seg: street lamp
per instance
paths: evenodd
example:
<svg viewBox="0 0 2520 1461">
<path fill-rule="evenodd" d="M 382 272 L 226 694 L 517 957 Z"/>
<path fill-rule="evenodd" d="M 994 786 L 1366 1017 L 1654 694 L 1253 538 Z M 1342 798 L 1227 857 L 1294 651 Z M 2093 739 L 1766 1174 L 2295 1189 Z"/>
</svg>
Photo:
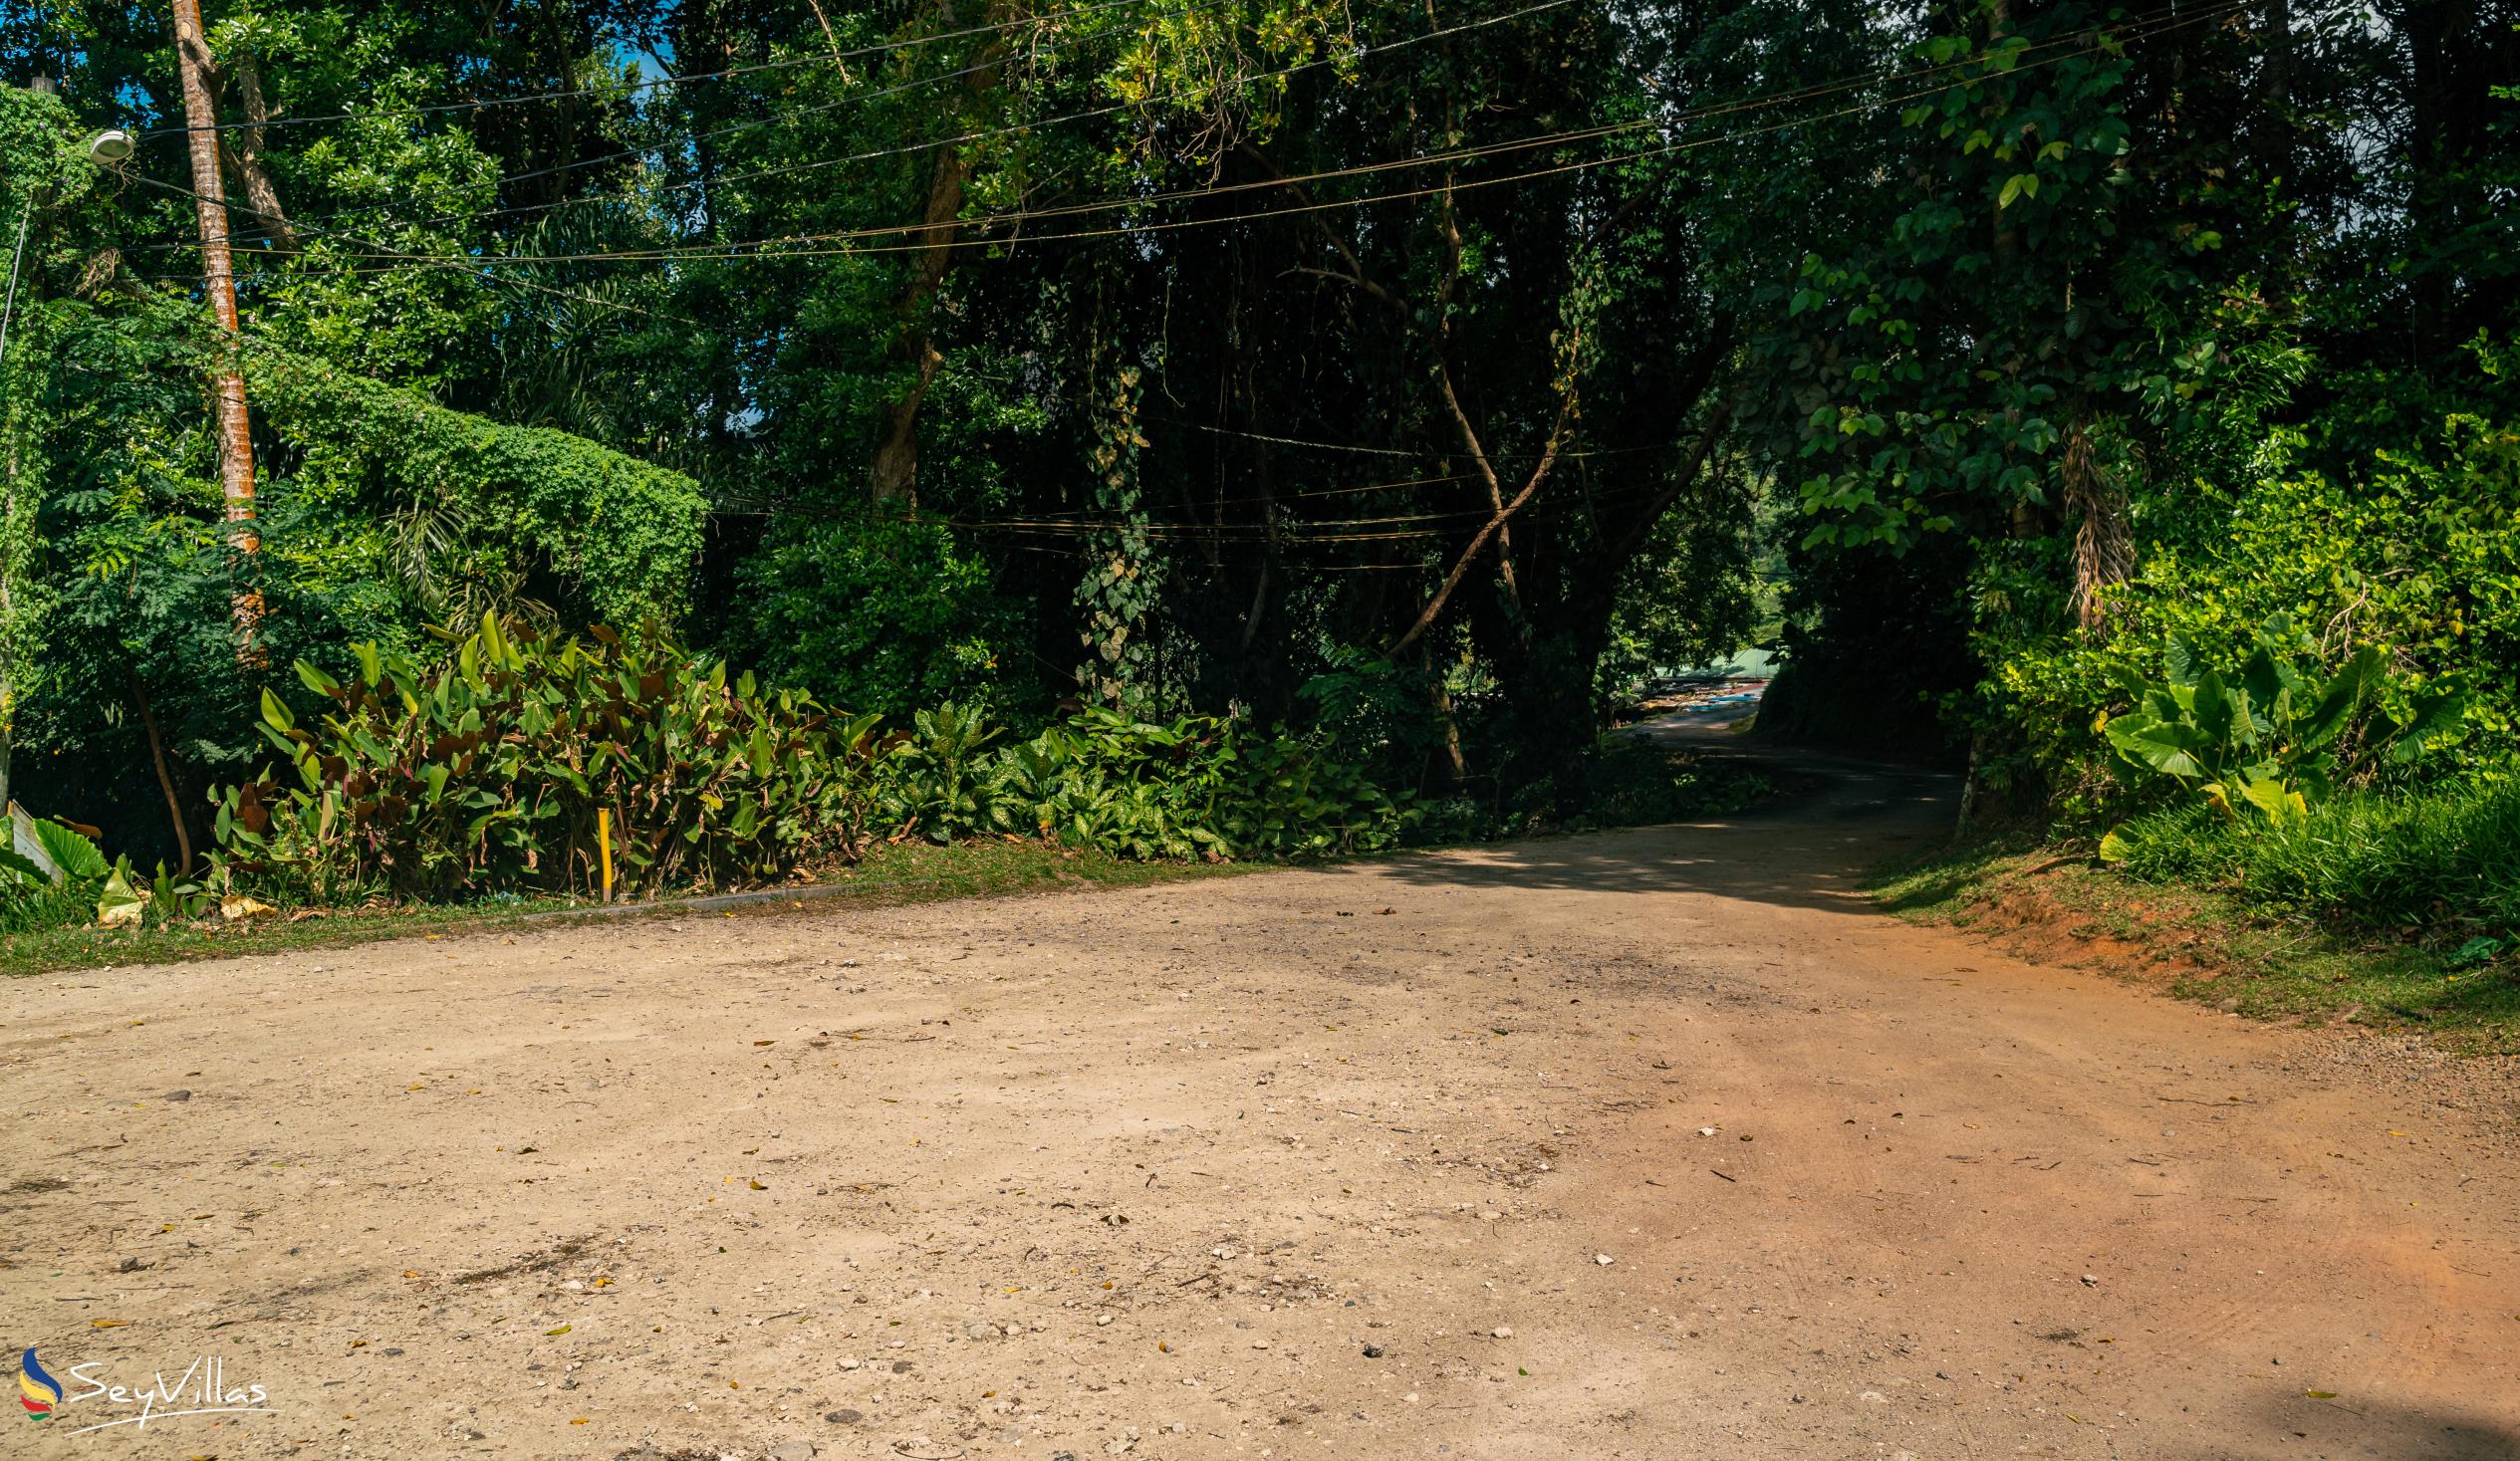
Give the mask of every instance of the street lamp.
<svg viewBox="0 0 2520 1461">
<path fill-rule="evenodd" d="M 8 324 L 13 313 L 15 293 L 29 224 L 39 183 L 31 183 L 22 206 L 15 245 L 12 250 L 5 302 L 0 304 L 0 355 L 4 355 Z M 114 165 L 129 158 L 135 149 L 135 140 L 131 133 L 122 128 L 107 128 L 91 136 L 85 152 L 91 162 L 101 167 Z"/>
</svg>

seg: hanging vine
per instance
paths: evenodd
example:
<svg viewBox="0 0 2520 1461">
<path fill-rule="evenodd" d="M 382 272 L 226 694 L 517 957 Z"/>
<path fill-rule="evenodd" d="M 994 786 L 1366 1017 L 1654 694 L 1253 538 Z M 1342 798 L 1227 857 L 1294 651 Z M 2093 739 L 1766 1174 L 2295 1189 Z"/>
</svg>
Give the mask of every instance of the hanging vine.
<svg viewBox="0 0 2520 1461">
<path fill-rule="evenodd" d="M 1154 655 L 1147 625 L 1160 598 L 1161 568 L 1151 549 L 1139 478 L 1140 455 L 1148 445 L 1139 421 L 1141 370 L 1134 365 L 1119 364 L 1120 349 L 1098 336 L 1089 377 L 1093 384 L 1087 414 L 1092 440 L 1088 458 L 1093 472 L 1092 497 L 1099 529 L 1087 539 L 1087 570 L 1075 598 L 1085 616 L 1080 635 L 1089 655 L 1077 674 L 1086 697 L 1119 708 L 1134 708 L 1151 694 Z"/>
</svg>

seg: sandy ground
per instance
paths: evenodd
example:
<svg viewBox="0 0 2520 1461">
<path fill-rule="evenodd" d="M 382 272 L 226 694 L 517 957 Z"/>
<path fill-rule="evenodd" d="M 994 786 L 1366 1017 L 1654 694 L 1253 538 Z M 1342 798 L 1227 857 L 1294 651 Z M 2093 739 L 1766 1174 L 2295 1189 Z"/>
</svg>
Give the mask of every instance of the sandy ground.
<svg viewBox="0 0 2520 1461">
<path fill-rule="evenodd" d="M 1949 787 L 1863 773 L 1734 824 L 1621 833 L 1138 890 L 877 911 L 783 909 L 19 981 L 0 987 L 0 1328 L 73 1397 L 55 1420 L 0 1422 L 8 1456 L 1459 1457 L 1460 1458 L 2506 1458 L 2520 1455 L 2520 1157 L 2508 1074 L 2340 1036 L 2261 1028 L 1868 910 L 1851 872 L 1947 815 Z M 137 1414 L 73 1379 L 219 1389 L 274 1412 L 73 1430 Z"/>
</svg>

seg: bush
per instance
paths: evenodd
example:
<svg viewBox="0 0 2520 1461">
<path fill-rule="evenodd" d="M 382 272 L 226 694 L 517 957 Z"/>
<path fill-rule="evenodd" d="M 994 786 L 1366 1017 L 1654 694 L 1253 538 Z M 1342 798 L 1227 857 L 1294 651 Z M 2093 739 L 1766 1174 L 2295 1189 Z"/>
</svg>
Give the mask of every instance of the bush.
<svg viewBox="0 0 2520 1461">
<path fill-rule="evenodd" d="M 994 594 L 986 565 L 958 553 L 948 530 L 936 524 L 880 519 L 848 519 L 789 527 L 737 570 L 739 609 L 730 647 L 771 681 L 807 690 L 825 703 L 887 716 L 907 716 L 917 707 L 1004 697 L 999 649 L 1015 639 L 1014 612 Z"/>
<path fill-rule="evenodd" d="M 2437 939 L 2454 935 L 2520 941 L 2520 783 L 2506 782 L 2387 795 L 2365 793 L 2313 808 L 2301 819 L 2248 833 L 2201 806 L 2178 807 L 2136 823 L 2125 870 L 2151 881 L 2185 880 L 2225 886 L 2249 899 L 2296 913 L 2371 929 L 2423 928 Z"/>
<path fill-rule="evenodd" d="M 1397 841 L 1407 814 L 1364 773 L 1287 735 L 1206 717 L 1149 723 L 1091 709 L 1018 746 L 996 747 L 1003 731 L 974 710 L 949 704 L 915 713 L 907 731 L 880 737 L 874 714 L 843 720 L 796 691 L 768 691 L 692 654 L 653 624 L 626 636 L 598 626 L 589 640 L 527 632 L 489 617 L 432 670 L 372 645 L 358 646 L 359 671 L 343 681 L 301 661 L 298 676 L 329 708 L 310 726 L 266 693 L 262 733 L 286 758 L 295 786 L 274 769 L 218 795 L 219 879 L 240 874 L 282 897 L 334 902 L 372 894 L 442 901 L 510 889 L 591 890 L 600 885 L 598 811 L 610 811 L 619 884 L 632 891 L 777 878 L 810 856 L 853 857 L 871 837 L 1037 836 L 1133 857 L 1298 857 L 1383 849 Z"/>
<path fill-rule="evenodd" d="M 1244 722 L 1194 716 L 1156 724 L 1098 707 L 1051 726 L 1031 741 L 983 755 L 998 733 L 968 711 L 949 706 L 915 716 L 912 732 L 887 757 L 879 776 L 879 824 L 941 842 L 975 833 L 1032 834 L 1133 857 L 1302 857 L 1378 850 L 1395 844 L 1408 819 L 1405 808 L 1386 794 L 1361 768 L 1329 756 L 1282 732 L 1259 732 Z"/>
<path fill-rule="evenodd" d="M 2259 628 L 2255 647 L 2230 673 L 2204 665 L 2195 644 L 2173 635 L 2165 650 L 2166 681 L 2148 681 L 2129 670 L 2120 687 L 2137 701 L 2135 708 L 2100 723 L 2109 743 L 2138 771 L 2193 791 L 2234 824 L 2289 826 L 2333 796 L 2340 782 L 2368 774 L 2375 762 L 2410 765 L 2434 742 L 2462 738 L 2464 702 L 2454 691 L 2403 698 L 2402 720 L 2386 712 L 2367 721 L 2361 715 L 2366 699 L 2390 688 L 2384 649 L 2366 643 L 2331 677 L 2319 673 L 2312 640 L 2280 613 Z M 2129 851 L 2125 835 L 2113 834 L 2101 844 L 2102 856 L 2115 859 Z"/>
<path fill-rule="evenodd" d="M 2040 584 L 2059 583 L 2064 565 L 2040 561 L 1986 574 L 1977 586 L 1978 645 L 1992 671 L 1974 709 L 1977 721 L 2014 727 L 2061 814 L 2078 822 L 2106 816 L 2125 793 L 2120 762 L 2097 729 L 2100 712 L 2124 706 L 2127 676 L 2159 679 L 2162 645 L 2183 638 L 2210 662 L 2232 663 L 2247 655 L 2263 624 L 2281 614 L 2316 635 L 2320 663 L 2339 668 L 2365 643 L 2390 645 L 2392 677 L 2374 687 L 2376 708 L 2399 722 L 2412 720 L 2419 698 L 2456 693 L 2467 735 L 2435 760 L 2437 777 L 2509 770 L 2520 745 L 2520 687 L 2509 667 L 2520 660 L 2520 430 L 2506 421 L 2449 413 L 2405 446 L 2318 468 L 2309 432 L 2276 430 L 2238 480 L 2190 482 L 2183 493 L 2137 515 L 2146 545 L 2139 572 L 2111 600 L 2116 633 L 2100 637 L 2057 631 L 2052 616 L 2030 611 Z M 2511 349 L 2479 346 L 2497 361 L 2520 362 Z"/>
<path fill-rule="evenodd" d="M 1688 753 L 1674 753 L 1637 735 L 1610 740 L 1584 771 L 1584 821 L 1606 827 L 1661 824 L 1733 815 L 1747 809 L 1771 791 L 1768 781 L 1756 773 L 1709 763 Z"/>
<path fill-rule="evenodd" d="M 17 825 L 24 814 L 12 808 L 0 825 L 0 935 L 83 923 L 95 913 L 101 893 L 114 870 L 89 837 L 60 823 L 31 819 Z"/>
<path fill-rule="evenodd" d="M 591 641 L 519 631 L 488 617 L 441 666 L 425 671 L 407 657 L 358 645 L 359 673 L 341 682 L 301 660 L 298 675 L 333 707 L 317 729 L 302 728 L 278 698 L 264 694 L 264 734 L 287 757 L 299 784 L 285 787 L 274 772 L 221 792 L 215 830 L 228 866 L 305 897 L 330 901 L 382 889 L 398 896 L 442 899 L 506 888 L 589 889 L 599 886 L 598 811 L 610 811 L 619 879 L 630 889 L 776 877 L 809 852 L 854 852 L 873 751 L 873 718 L 836 721 L 803 694 L 759 691 L 749 673 L 729 684 L 724 665 L 701 662 L 654 624 L 626 636 L 598 626 Z"/>
</svg>

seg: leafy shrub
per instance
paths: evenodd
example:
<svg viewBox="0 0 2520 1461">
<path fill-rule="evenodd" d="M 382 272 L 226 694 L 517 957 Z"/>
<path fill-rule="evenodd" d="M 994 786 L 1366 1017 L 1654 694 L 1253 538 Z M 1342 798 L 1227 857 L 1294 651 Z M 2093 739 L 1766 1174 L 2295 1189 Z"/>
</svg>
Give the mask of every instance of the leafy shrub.
<svg viewBox="0 0 2520 1461">
<path fill-rule="evenodd" d="M 1021 744 L 982 755 L 997 733 L 969 711 L 949 706 L 915 716 L 912 732 L 887 755 L 879 776 L 879 825 L 943 842 L 975 833 L 1034 834 L 1133 857 L 1300 857 L 1379 850 L 1396 843 L 1407 813 L 1358 767 L 1326 755 L 1288 734 L 1255 730 L 1244 722 L 1194 716 L 1156 724 L 1104 708 L 1088 709 Z"/>
<path fill-rule="evenodd" d="M 490 617 L 433 671 L 372 645 L 357 646 L 360 671 L 344 682 L 301 660 L 300 679 L 332 705 L 317 727 L 302 727 L 276 696 L 264 695 L 264 735 L 287 757 L 298 784 L 285 786 L 275 771 L 220 793 L 216 835 L 231 866 L 321 901 L 380 889 L 405 897 L 450 898 L 500 887 L 589 888 L 598 885 L 598 809 L 611 811 L 619 879 L 630 889 L 777 876 L 809 852 L 854 851 L 873 747 L 873 718 L 836 721 L 803 694 L 761 691 L 748 673 L 729 684 L 724 665 L 700 661 L 653 623 L 627 636 L 598 626 L 591 641 L 514 630 Z"/>
<path fill-rule="evenodd" d="M 1432 754 L 1444 743 L 1448 724 L 1437 708 L 1438 695 L 1448 688 L 1430 662 L 1405 666 L 1359 647 L 1333 644 L 1326 652 L 1324 669 L 1298 687 L 1309 734 L 1332 755 L 1344 760 L 1373 766 L 1396 784 L 1412 783 L 1423 773 Z"/>
<path fill-rule="evenodd" d="M 1755 805 L 1775 790 L 1768 778 L 1736 762 L 1667 748 L 1639 735 L 1611 735 L 1560 775 L 1500 785 L 1492 799 L 1465 794 L 1425 802 L 1415 808 L 1415 838 L 1434 844 L 1477 842 L 1601 828 L 1654 825 L 1733 815 Z"/>
<path fill-rule="evenodd" d="M 2455 786 L 2393 795 L 2357 794 L 2311 809 L 2297 820 L 2248 833 L 2199 804 L 2172 808 L 2139 821 L 2132 830 L 2123 870 L 2150 881 L 2181 880 L 2228 887 L 2257 902 L 2307 915 L 2377 929 L 2420 927 L 2437 934 L 2520 941 L 2520 783 L 2504 782 L 2481 786 Z"/>
<path fill-rule="evenodd" d="M 1639 737 L 1630 736 L 1608 742 L 1585 772 L 1583 820 L 1595 826 L 1648 825 L 1734 815 L 1761 800 L 1772 788 L 1758 773 L 1667 750 Z"/>
<path fill-rule="evenodd" d="M 343 681 L 302 660 L 297 675 L 328 708 L 306 726 L 275 695 L 264 696 L 262 732 L 288 766 L 219 793 L 220 874 L 242 874 L 269 891 L 326 902 L 376 893 L 442 900 L 513 888 L 590 889 L 599 884 L 598 810 L 610 810 L 620 882 L 630 890 L 775 878 L 809 855 L 853 856 L 871 835 L 950 841 L 980 835 L 1040 836 L 1133 857 L 1308 856 L 1381 849 L 1396 842 L 1407 815 L 1364 773 L 1287 735 L 1205 717 L 1153 724 L 1091 709 L 1018 746 L 997 746 L 1004 732 L 976 710 L 950 704 L 914 713 L 908 729 L 882 737 L 874 714 L 842 720 L 797 691 L 768 691 L 690 653 L 653 624 L 626 636 L 598 626 L 589 641 L 528 631 L 489 616 L 434 669 L 369 644 L 357 647 L 359 670 Z M 160 888 L 161 901 L 194 891 Z"/>
<path fill-rule="evenodd" d="M 1226 797 L 1218 812 L 1223 841 L 1241 855 L 1292 857 L 1341 855 L 1392 847 L 1413 821 L 1413 807 L 1386 794 L 1361 767 L 1332 757 L 1285 732 L 1245 733 L 1234 747 Z"/>
<path fill-rule="evenodd" d="M 990 697 L 1008 677 L 1000 665 L 1000 646 L 1015 639 L 1015 615 L 994 593 L 986 564 L 959 553 L 947 529 L 937 524 L 880 519 L 849 519 L 788 526 L 738 569 L 739 607 L 731 649 L 772 681 L 805 689 L 826 703 L 890 716 L 908 715 L 916 707 Z"/>
<path fill-rule="evenodd" d="M 0 933 L 16 933 L 82 923 L 95 914 L 101 892 L 114 870 L 93 841 L 78 831 L 57 822 L 30 819 L 12 807 L 5 836 L 0 836 Z"/>
<path fill-rule="evenodd" d="M 424 393 L 369 379 L 260 344 L 245 356 L 260 418 L 301 455 L 296 490 L 317 495 L 345 490 L 372 493 L 406 513 L 428 503 L 442 519 L 480 517 L 481 538 L 501 557 L 547 569 L 575 589 L 596 613 L 625 622 L 675 611 L 687 599 L 688 579 L 700 553 L 707 501 L 697 482 L 678 473 L 558 430 L 501 423 L 441 406 Z"/>
<path fill-rule="evenodd" d="M 2066 565 L 2043 560 L 1987 573 L 1976 587 L 1977 643 L 1991 670 L 1970 718 L 2017 732 L 2061 813 L 2074 820 L 2101 818 L 2124 800 L 2123 761 L 2096 728 L 2101 712 L 2123 704 L 2126 678 L 2159 679 L 2162 646 L 2177 637 L 2214 661 L 2245 657 L 2261 626 L 2279 614 L 2317 631 L 2325 664 L 2340 665 L 2357 643 L 2387 643 L 2399 675 L 2373 687 L 2377 708 L 2403 722 L 2416 696 L 2458 691 L 2468 735 L 2433 760 L 2427 775 L 2440 777 L 2510 769 L 2520 750 L 2520 432 L 2508 420 L 2445 412 L 2390 450 L 2314 464 L 2325 436 L 2353 435 L 2349 422 L 2273 431 L 2231 480 L 2194 480 L 2163 502 L 2137 505 L 2144 555 L 2134 580 L 2112 595 L 2117 633 L 2099 638 L 2058 631 L 2038 590 L 2068 578 Z M 2499 373 L 2520 379 L 2520 350 L 2481 342 L 2477 350 Z"/>
<path fill-rule="evenodd" d="M 880 768 L 875 796 L 877 823 L 896 836 L 918 834 L 940 843 L 992 831 L 1007 832 L 1011 824 L 993 810 L 998 800 L 983 750 L 1003 733 L 970 708 L 948 704 L 914 713 L 909 733 L 891 738 Z"/>
<path fill-rule="evenodd" d="M 2226 819 L 2288 825 L 2331 798 L 2340 779 L 2356 770 L 2358 761 L 2381 755 L 2400 765 L 2414 760 L 2432 740 L 2461 730 L 2462 697 L 2447 691 L 2402 701 L 2404 718 L 2380 733 L 2351 734 L 2366 698 L 2386 680 L 2385 656 L 2377 646 L 2364 645 L 2332 676 L 2321 676 L 2309 658 L 2314 645 L 2280 614 L 2261 626 L 2253 650 L 2229 676 L 2202 664 L 2196 647 L 2182 636 L 2172 636 L 2165 654 L 2166 682 L 2146 682 L 2131 674 L 2123 682 L 2138 708 L 2103 721 L 2108 740 L 2131 764 L 2194 791 Z M 2103 856 L 2124 854 L 2125 839 L 2115 833 L 2103 843 Z"/>
</svg>

